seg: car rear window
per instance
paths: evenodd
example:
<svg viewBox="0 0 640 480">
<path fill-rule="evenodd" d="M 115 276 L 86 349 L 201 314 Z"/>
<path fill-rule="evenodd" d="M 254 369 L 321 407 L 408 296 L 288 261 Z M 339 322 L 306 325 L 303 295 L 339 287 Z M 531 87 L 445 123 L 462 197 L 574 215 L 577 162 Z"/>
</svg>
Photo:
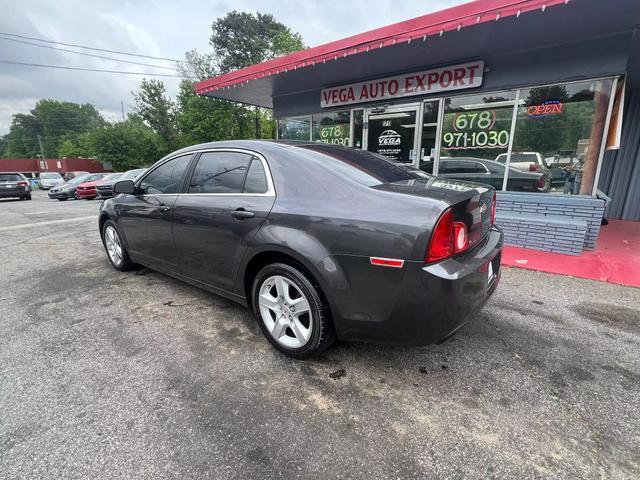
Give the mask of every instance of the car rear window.
<svg viewBox="0 0 640 480">
<path fill-rule="evenodd" d="M 24 180 L 20 175 L 16 174 L 0 174 L 0 181 L 7 182 L 21 181 Z"/>
<path fill-rule="evenodd" d="M 384 183 L 390 183 L 404 181 L 422 177 L 408 168 L 394 164 L 382 156 L 366 151 L 318 143 L 316 144 L 302 145 L 300 148 L 324 154 L 321 161 L 327 167 L 343 175 L 356 182 L 366 186 L 372 186 Z"/>
<path fill-rule="evenodd" d="M 40 178 L 45 179 L 59 179 L 63 177 L 59 174 L 55 173 L 44 173 L 40 175 Z"/>
</svg>

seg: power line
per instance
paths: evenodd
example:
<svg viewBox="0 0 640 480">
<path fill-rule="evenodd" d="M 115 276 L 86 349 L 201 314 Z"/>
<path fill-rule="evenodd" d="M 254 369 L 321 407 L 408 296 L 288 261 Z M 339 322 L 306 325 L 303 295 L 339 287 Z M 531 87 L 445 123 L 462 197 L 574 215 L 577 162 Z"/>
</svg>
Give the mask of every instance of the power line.
<svg viewBox="0 0 640 480">
<path fill-rule="evenodd" d="M 46 45 L 5 37 L 0 34 L 0 40 L 4 40 L 18 43 L 28 45 L 59 51 L 72 53 L 85 56 L 125 63 L 144 66 L 168 70 L 179 71 L 176 68 L 143 63 L 111 57 L 82 52 Z"/>
<path fill-rule="evenodd" d="M 73 70 L 95 72 L 110 73 L 130 75 L 147 76 L 167 77 L 182 78 L 186 78 L 184 75 L 178 74 L 146 73 L 114 70 L 85 68 L 55 65 L 40 64 L 24 62 L 20 62 L 0 59 L 0 63 L 36 67 L 49 68 L 69 70 Z"/>
<path fill-rule="evenodd" d="M 30 40 L 73 47 L 96 51 L 139 57 L 144 58 L 182 63 L 188 63 L 188 62 L 180 60 L 163 57 L 152 56 L 148 55 L 125 52 L 82 45 L 55 41 L 33 37 L 32 37 L 4 32 L 0 32 L 1 35 L 25 39 Z"/>
</svg>

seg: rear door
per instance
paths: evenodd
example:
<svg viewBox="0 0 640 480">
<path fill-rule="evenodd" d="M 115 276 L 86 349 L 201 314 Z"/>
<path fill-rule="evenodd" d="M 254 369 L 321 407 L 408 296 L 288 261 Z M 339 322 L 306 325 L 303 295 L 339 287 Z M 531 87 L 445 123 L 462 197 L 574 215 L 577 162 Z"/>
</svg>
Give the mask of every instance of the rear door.
<svg viewBox="0 0 640 480">
<path fill-rule="evenodd" d="M 275 194 L 266 160 L 257 154 L 242 150 L 216 150 L 202 153 L 192 170 L 186 193 L 178 198 L 174 206 L 174 239 L 183 275 L 228 291 L 232 290 L 239 265 L 251 240 L 265 220 L 275 201 Z"/>
<path fill-rule="evenodd" d="M 160 270 L 178 271 L 177 257 L 175 251 L 172 232 L 173 207 L 183 187 L 185 176 L 194 154 L 188 154 L 173 158 L 161 164 L 149 172 L 136 183 L 136 195 L 126 195 L 117 205 L 121 225 L 126 239 L 129 252 L 134 256 L 140 258 L 142 262 Z"/>
</svg>

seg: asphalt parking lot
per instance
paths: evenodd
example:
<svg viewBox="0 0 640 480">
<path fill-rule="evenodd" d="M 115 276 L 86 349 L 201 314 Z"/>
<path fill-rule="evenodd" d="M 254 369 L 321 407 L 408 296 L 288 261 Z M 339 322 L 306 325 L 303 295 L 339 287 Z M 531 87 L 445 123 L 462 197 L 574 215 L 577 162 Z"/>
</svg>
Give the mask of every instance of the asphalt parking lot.
<svg viewBox="0 0 640 480">
<path fill-rule="evenodd" d="M 0 479 L 171 478 L 256 479 L 297 478 L 636 478 L 640 477 L 640 290 L 522 270 L 505 269 L 499 290 L 480 316 L 451 340 L 441 345 L 413 348 L 341 343 L 314 361 L 293 361 L 276 352 L 262 336 L 248 311 L 226 300 L 145 269 L 122 274 L 110 267 L 96 230 L 98 201 L 49 201 L 44 192 L 34 192 L 33 201 L 0 201 Z"/>
</svg>

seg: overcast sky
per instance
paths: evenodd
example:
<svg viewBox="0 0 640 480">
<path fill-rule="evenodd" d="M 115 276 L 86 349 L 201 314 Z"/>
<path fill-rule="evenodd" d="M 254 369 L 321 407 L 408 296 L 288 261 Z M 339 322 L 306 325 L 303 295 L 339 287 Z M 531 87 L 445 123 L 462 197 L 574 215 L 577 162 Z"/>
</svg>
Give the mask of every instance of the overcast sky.
<svg viewBox="0 0 640 480">
<path fill-rule="evenodd" d="M 431 0 L 424 2 L 411 2 L 399 0 L 302 1 L 271 0 L 262 2 L 245 0 L 223 1 L 184 0 L 180 1 L 122 0 L 25 0 L 0 0 L 0 32 L 48 39 L 62 42 L 162 57 L 182 59 L 186 51 L 195 48 L 202 52 L 209 51 L 208 41 L 211 33 L 211 23 L 231 10 L 270 13 L 293 30 L 301 33 L 306 44 L 313 46 L 461 3 L 463 0 Z M 120 101 L 124 102 L 125 113 L 132 109 L 133 100 L 130 92 L 136 89 L 141 77 L 116 74 L 70 71 L 0 64 L 0 136 L 8 132 L 12 113 L 27 113 L 41 97 L 95 105 L 109 121 L 120 117 Z M 0 60 L 141 72 L 153 72 L 150 68 L 87 57 L 13 42 L 0 39 Z M 164 82 L 173 97 L 177 90 L 178 80 L 168 78 Z M 151 63 L 155 61 L 128 57 L 130 60 Z M 155 62 L 162 65 L 173 67 L 171 63 Z"/>
</svg>

